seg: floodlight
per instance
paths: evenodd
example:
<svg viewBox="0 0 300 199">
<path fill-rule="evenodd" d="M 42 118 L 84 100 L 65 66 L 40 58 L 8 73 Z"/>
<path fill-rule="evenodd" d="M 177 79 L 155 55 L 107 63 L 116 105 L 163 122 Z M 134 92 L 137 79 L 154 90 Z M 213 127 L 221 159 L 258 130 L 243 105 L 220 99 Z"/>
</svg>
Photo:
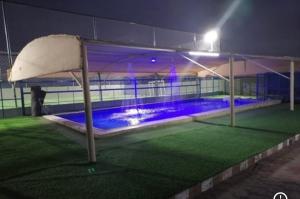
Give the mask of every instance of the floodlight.
<svg viewBox="0 0 300 199">
<path fill-rule="evenodd" d="M 204 36 L 204 41 L 207 43 L 215 43 L 213 42 L 217 41 L 218 37 L 218 32 L 215 30 L 210 30 L 212 31 L 208 31 Z"/>
</svg>

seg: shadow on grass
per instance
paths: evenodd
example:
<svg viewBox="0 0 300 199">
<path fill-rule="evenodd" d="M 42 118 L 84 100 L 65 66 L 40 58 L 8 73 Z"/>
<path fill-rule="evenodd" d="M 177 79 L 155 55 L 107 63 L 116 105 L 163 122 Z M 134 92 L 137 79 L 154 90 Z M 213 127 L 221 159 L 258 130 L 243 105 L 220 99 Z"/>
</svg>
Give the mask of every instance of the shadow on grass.
<svg viewBox="0 0 300 199">
<path fill-rule="evenodd" d="M 89 163 L 85 162 L 87 163 L 68 163 L 56 165 L 47 167 L 39 168 L 29 171 L 28 171 L 14 175 L 3 178 L 0 179 L 0 182 L 4 182 L 9 180 L 17 178 L 22 177 L 33 174 L 44 171 L 51 169 L 59 168 L 63 167 L 72 166 L 80 166 L 84 167 L 86 166 L 90 166 L 94 165 Z"/>
<path fill-rule="evenodd" d="M 256 131 L 261 131 L 269 133 L 280 134 L 285 134 L 289 135 L 290 133 L 291 135 L 294 133 L 289 132 L 276 130 L 270 129 L 254 128 L 256 127 L 242 126 L 237 125 L 232 128 L 234 128 L 247 130 Z M 195 120 L 194 122 L 200 123 L 208 125 L 223 127 L 231 127 L 230 125 L 226 124 L 211 122 Z"/>
<path fill-rule="evenodd" d="M 32 125 L 29 127 L 23 127 L 25 128 L 19 127 L 20 128 L 12 127 L 6 128 L 3 133 L 2 131 L 0 134 L 0 141 L 3 142 L 8 139 L 13 138 L 17 141 L 24 140 L 26 140 L 27 144 L 29 142 L 35 143 L 38 142 L 42 142 L 45 144 L 52 145 L 50 146 L 61 148 L 61 149 L 68 148 L 66 145 L 73 144 L 74 142 L 69 139 L 65 139 L 62 135 L 61 137 L 59 133 L 60 129 L 50 124 L 41 124 L 36 121 L 37 123 L 36 125 Z"/>
<path fill-rule="evenodd" d="M 9 189 L 5 187 L 0 186 L 0 190 L 1 194 L 5 196 L 10 199 L 34 199 L 31 197 L 25 196 L 22 194 L 16 191 Z"/>
</svg>

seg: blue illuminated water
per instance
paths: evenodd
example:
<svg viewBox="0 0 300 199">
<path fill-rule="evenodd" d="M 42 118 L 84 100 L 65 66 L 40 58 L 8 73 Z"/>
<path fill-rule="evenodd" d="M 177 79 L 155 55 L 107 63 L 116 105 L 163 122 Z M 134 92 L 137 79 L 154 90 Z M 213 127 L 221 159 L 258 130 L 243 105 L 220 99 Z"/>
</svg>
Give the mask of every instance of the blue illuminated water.
<svg viewBox="0 0 300 199">
<path fill-rule="evenodd" d="M 163 119 L 171 118 L 199 113 L 229 107 L 229 101 L 221 99 L 193 99 L 189 100 L 171 102 L 167 102 L 151 104 L 136 105 L 132 106 L 97 110 L 93 110 L 93 117 L 94 127 L 107 130 L 117 128 L 137 125 L 152 121 L 155 121 Z M 85 121 L 84 112 L 77 113 L 61 114 L 59 116 L 66 119 L 83 124 Z M 239 106 L 258 102 L 257 100 L 251 99 L 235 99 L 235 106 Z"/>
</svg>

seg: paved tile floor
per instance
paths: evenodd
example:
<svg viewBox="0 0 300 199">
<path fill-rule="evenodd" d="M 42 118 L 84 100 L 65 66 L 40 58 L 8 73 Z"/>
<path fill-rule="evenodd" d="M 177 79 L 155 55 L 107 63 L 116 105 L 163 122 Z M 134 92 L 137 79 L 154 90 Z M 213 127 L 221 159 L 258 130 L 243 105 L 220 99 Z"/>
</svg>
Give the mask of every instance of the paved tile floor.
<svg viewBox="0 0 300 199">
<path fill-rule="evenodd" d="M 259 164 L 245 172 L 232 178 L 224 183 L 218 185 L 213 189 L 209 191 L 202 194 L 199 198 L 202 199 L 273 199 L 275 193 L 280 192 L 284 192 L 288 197 L 288 199 L 300 199 L 300 143 L 298 143 L 293 146 L 260 162 Z M 282 197 L 279 196 L 275 199 L 285 199 L 282 195 Z"/>
</svg>

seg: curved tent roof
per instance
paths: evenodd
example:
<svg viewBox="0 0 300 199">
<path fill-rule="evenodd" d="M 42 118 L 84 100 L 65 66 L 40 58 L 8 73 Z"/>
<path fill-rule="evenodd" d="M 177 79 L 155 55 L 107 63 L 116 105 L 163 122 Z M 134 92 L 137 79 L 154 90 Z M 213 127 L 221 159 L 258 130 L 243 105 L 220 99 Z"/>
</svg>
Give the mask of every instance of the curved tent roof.
<svg viewBox="0 0 300 199">
<path fill-rule="evenodd" d="M 164 49 L 148 47 L 141 47 L 107 43 L 96 41 L 90 41 L 84 40 L 77 36 L 69 35 L 51 35 L 38 38 L 27 44 L 21 51 L 17 57 L 9 74 L 8 80 L 12 82 L 37 77 L 55 77 L 56 75 L 60 77 L 65 76 L 64 72 L 72 72 L 79 71 L 83 66 L 83 53 L 82 46 L 86 47 L 87 53 L 88 68 L 89 72 L 96 72 L 120 74 L 133 73 L 137 76 L 143 74 L 169 74 L 171 67 L 175 67 L 177 73 L 186 74 L 197 74 L 201 68 L 185 59 L 180 56 L 176 49 Z M 220 58 L 201 58 L 202 64 L 208 64 L 213 66 L 217 66 L 225 63 L 228 59 Z M 155 61 L 150 61 L 155 58 Z"/>
<path fill-rule="evenodd" d="M 49 36 L 38 38 L 27 44 L 22 50 L 17 57 L 12 68 L 8 77 L 9 81 L 16 81 L 55 73 L 64 71 L 68 71 L 80 69 L 82 66 L 81 45 L 81 41 L 78 36 L 64 35 L 53 35 Z"/>
<path fill-rule="evenodd" d="M 58 77 L 69 76 L 68 72 L 79 72 L 83 66 L 83 58 L 86 56 L 88 64 L 88 72 L 98 72 L 112 74 L 124 74 L 128 76 L 132 75 L 137 76 L 144 74 L 169 74 L 173 67 L 175 67 L 175 72 L 179 74 L 190 74 L 202 76 L 211 75 L 211 72 L 204 69 L 198 65 L 182 57 L 188 51 L 178 51 L 175 49 L 163 49 L 147 47 L 143 47 L 106 43 L 98 41 L 84 40 L 77 36 L 69 35 L 51 35 L 38 38 L 27 44 L 18 55 L 10 72 L 8 79 L 13 82 L 26 79 L 38 77 Z M 228 55 L 224 54 L 219 57 L 191 57 L 196 61 L 208 68 L 224 76 L 228 76 Z M 236 75 L 252 75 L 256 73 L 269 72 L 264 69 L 256 67 L 250 63 L 245 69 L 242 56 L 236 55 L 236 58 L 241 57 L 240 59 L 236 59 L 235 65 Z M 264 63 L 269 67 L 280 72 L 289 72 L 289 62 L 278 59 L 265 62 L 271 58 L 258 57 L 249 57 L 249 59 L 255 59 Z M 87 51 L 82 51 L 84 46 Z M 151 61 L 153 59 L 156 61 Z"/>
</svg>

